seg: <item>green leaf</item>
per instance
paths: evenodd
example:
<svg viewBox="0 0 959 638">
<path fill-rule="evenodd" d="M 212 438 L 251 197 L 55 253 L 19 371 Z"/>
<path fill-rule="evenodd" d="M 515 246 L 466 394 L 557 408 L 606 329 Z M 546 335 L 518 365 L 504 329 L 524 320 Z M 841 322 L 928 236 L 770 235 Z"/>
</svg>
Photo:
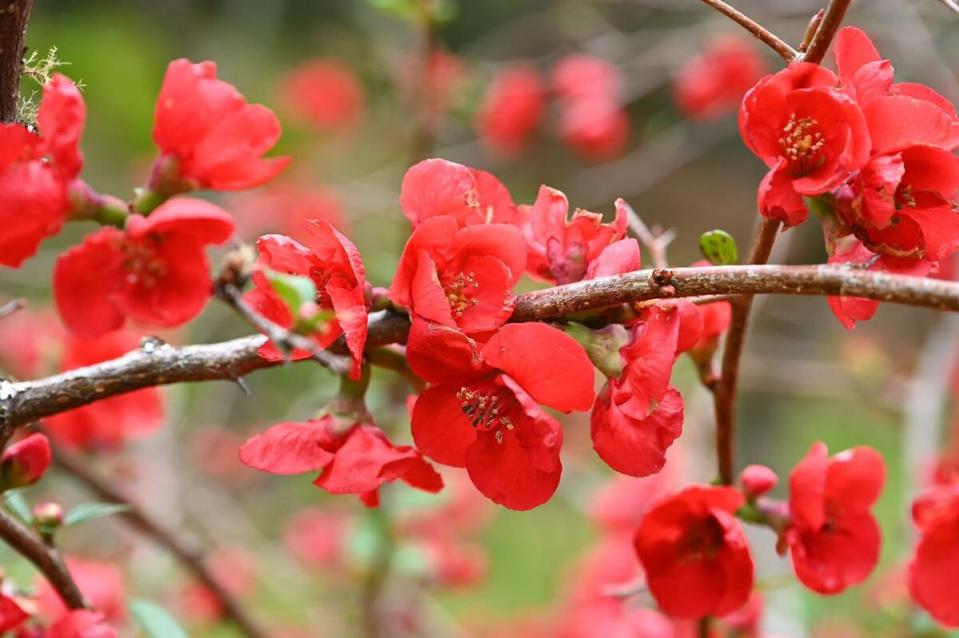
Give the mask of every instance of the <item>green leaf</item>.
<svg viewBox="0 0 959 638">
<path fill-rule="evenodd" d="M 702 234 L 700 238 L 699 245 L 701 251 L 705 258 L 713 265 L 732 265 L 738 263 L 739 259 L 737 246 L 733 237 L 725 231 L 717 229 Z"/>
<path fill-rule="evenodd" d="M 179 624 L 166 610 L 155 603 L 144 599 L 137 599 L 130 602 L 128 608 L 130 613 L 147 638 L 189 638 L 186 632 Z"/>
<path fill-rule="evenodd" d="M 20 519 L 24 522 L 29 523 L 32 519 L 32 513 L 29 505 L 19 490 L 11 490 L 3 493 L 3 500 L 6 507 L 10 510 Z"/>
<path fill-rule="evenodd" d="M 266 269 L 264 273 L 276 292 L 287 305 L 294 317 L 298 314 L 300 307 L 305 303 L 314 302 L 317 295 L 316 287 L 311 278 L 286 274 Z"/>
<path fill-rule="evenodd" d="M 76 525 L 83 522 L 116 514 L 124 513 L 130 511 L 131 507 L 125 504 L 109 503 L 86 503 L 78 505 L 70 510 L 64 517 L 63 526 L 69 526 Z"/>
</svg>

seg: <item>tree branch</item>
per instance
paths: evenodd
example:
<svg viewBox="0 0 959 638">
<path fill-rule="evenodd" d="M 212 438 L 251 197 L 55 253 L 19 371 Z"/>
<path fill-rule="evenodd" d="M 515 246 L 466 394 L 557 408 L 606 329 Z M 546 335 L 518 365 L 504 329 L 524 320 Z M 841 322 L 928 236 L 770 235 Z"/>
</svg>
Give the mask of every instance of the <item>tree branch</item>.
<svg viewBox="0 0 959 638">
<path fill-rule="evenodd" d="M 0 122 L 7 123 L 15 121 L 17 113 L 25 36 L 28 21 L 34 0 L 9 0 L 0 7 Z"/>
<path fill-rule="evenodd" d="M 959 283 L 861 270 L 843 266 L 813 265 L 809 266 L 736 266 L 645 270 L 550 288 L 518 296 L 511 321 L 557 321 L 577 312 L 654 299 L 724 295 L 784 294 L 791 295 L 837 295 L 861 297 L 880 301 L 959 312 Z M 283 361 L 267 361 L 256 353 L 266 338 L 258 335 L 218 343 L 177 348 L 148 339 L 141 347 L 116 359 L 32 381 L 12 382 L 0 381 L 0 426 L 8 431 L 36 420 L 112 396 L 152 386 L 194 381 L 235 380 L 254 370 L 282 365 Z M 404 341 L 409 327 L 407 316 L 387 311 L 371 313 L 367 349 Z M 336 352 L 344 351 L 341 341 L 330 349 Z"/>
<path fill-rule="evenodd" d="M 87 607 L 87 603 L 57 551 L 54 547 L 48 545 L 33 531 L 5 510 L 0 509 L 0 536 L 12 549 L 32 563 L 42 574 L 59 595 L 66 606 L 70 609 L 81 609 Z"/>
<path fill-rule="evenodd" d="M 171 553 L 189 572 L 208 589 L 220 605 L 226 617 L 232 621 L 247 638 L 267 638 L 268 634 L 251 619 L 242 605 L 208 567 L 204 562 L 203 552 L 199 548 L 180 539 L 170 530 L 151 518 L 144 510 L 111 484 L 86 466 L 77 455 L 54 448 L 54 461 L 59 468 L 85 486 L 91 493 L 108 502 L 126 505 L 129 509 L 118 516 Z"/>
<path fill-rule="evenodd" d="M 785 60 L 789 63 L 800 54 L 786 42 L 754 20 L 722 0 L 701 0 L 706 4 L 728 17 L 743 27 L 755 37 L 771 48 Z"/>
<path fill-rule="evenodd" d="M 818 64 L 823 60 L 827 51 L 842 23 L 848 8 L 852 0 L 831 0 L 823 16 L 822 20 L 805 53 L 799 58 L 803 61 Z"/>
<path fill-rule="evenodd" d="M 736 297 L 731 303 L 732 307 L 731 324 L 725 341 L 720 375 L 718 380 L 711 388 L 713 392 L 716 427 L 716 448 L 718 472 L 721 481 L 725 484 L 732 484 L 734 472 L 734 453 L 735 403 L 736 399 L 740 362 L 742 357 L 753 297 Z M 780 226 L 780 221 L 761 217 L 760 225 L 754 238 L 748 261 L 749 264 L 766 264 Z"/>
</svg>

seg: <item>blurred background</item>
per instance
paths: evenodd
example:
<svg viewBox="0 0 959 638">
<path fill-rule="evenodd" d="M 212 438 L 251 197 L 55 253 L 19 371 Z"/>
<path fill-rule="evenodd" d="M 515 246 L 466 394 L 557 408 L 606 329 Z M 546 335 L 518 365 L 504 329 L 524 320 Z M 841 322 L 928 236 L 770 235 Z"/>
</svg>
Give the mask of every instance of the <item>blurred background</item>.
<svg viewBox="0 0 959 638">
<path fill-rule="evenodd" d="M 745 251 L 754 221 L 756 188 L 765 170 L 738 139 L 735 110 L 744 89 L 783 62 L 726 19 L 695 0 L 450 0 L 435 6 L 428 22 L 401 0 L 167 0 L 163 2 L 37 0 L 26 41 L 41 61 L 53 47 L 62 72 L 83 84 L 88 111 L 85 178 L 95 189 L 127 198 L 144 182 L 155 151 L 151 137 L 153 104 L 167 63 L 176 58 L 217 61 L 219 76 L 278 113 L 285 131 L 276 152 L 293 156 L 293 166 L 271 185 L 246 193 L 211 197 L 236 214 L 246 242 L 265 232 L 299 233 L 303 218 L 328 218 L 360 246 L 372 285 L 388 286 L 409 227 L 397 205 L 404 170 L 423 157 L 439 157 L 491 171 L 508 187 L 517 203 L 532 203 L 541 183 L 561 189 L 574 207 L 612 215 L 614 198 L 624 197 L 651 227 L 676 229 L 668 260 L 682 266 L 699 259 L 698 236 L 713 227 L 728 230 Z M 590 448 L 588 414 L 565 417 L 564 479 L 554 500 L 532 512 L 514 513 L 488 504 L 459 472 L 447 473 L 448 489 L 435 498 L 400 487 L 384 488 L 382 511 L 368 511 L 352 498 L 328 496 L 304 477 L 272 477 L 247 469 L 236 459 L 239 443 L 274 422 L 306 419 L 334 393 L 333 381 L 320 366 L 301 364 L 256 373 L 248 379 L 250 395 L 228 382 L 163 388 L 164 424 L 109 450 L 86 444 L 84 462 L 128 491 L 152 516 L 209 551 L 210 563 L 273 636 L 369 636 L 371 622 L 383 636 L 553 636 L 548 622 L 572 608 L 587 581 L 580 559 L 608 533 L 598 509 L 613 503 L 632 508 L 628 498 L 598 497 L 614 479 Z M 866 584 L 827 599 L 802 590 L 765 530 L 753 535 L 759 585 L 765 596 L 764 636 L 899 636 L 937 630 L 910 615 L 901 570 L 911 540 L 907 497 L 920 485 L 948 425 L 959 330 L 955 317 L 889 306 L 850 333 L 840 327 L 821 298 L 769 298 L 759 303 L 744 362 L 736 463 L 765 463 L 784 476 L 817 439 L 837 451 L 856 444 L 872 444 L 885 454 L 889 475 L 878 510 L 885 537 L 882 566 Z M 84 564 L 93 587 L 160 602 L 197 637 L 241 636 L 167 553 L 111 516 L 63 532 L 60 545 Z M 895 65 L 898 79 L 925 82 L 956 102 L 959 97 L 959 19 L 934 0 L 877 0 L 854 3 L 846 23 L 863 27 Z M 688 361 L 680 360 L 673 380 L 687 399 L 685 430 L 662 477 L 629 481 L 633 495 L 714 477 L 712 406 Z M 0 362 L 36 329 L 50 302 L 50 274 L 55 257 L 94 226 L 73 223 L 18 271 L 0 270 L 0 296 L 29 299 L 28 322 L 0 325 Z M 735 5 L 796 46 L 820 1 L 742 0 Z M 378 422 L 398 442 L 409 442 L 404 386 L 388 372 L 376 371 L 370 403 Z M 173 343 L 203 343 L 250 333 L 228 309 L 214 303 L 186 329 L 160 336 Z M 818 224 L 808 223 L 780 238 L 772 262 L 821 264 L 826 257 Z M 96 500 L 64 472 L 23 494 L 31 504 L 51 497 L 67 505 Z M 37 347 L 33 375 L 55 372 L 63 355 L 49 343 Z M 5 552 L 2 565 L 22 586 L 32 583 L 30 570 Z M 569 73 L 596 93 L 578 98 L 562 87 Z M 628 549 L 612 562 L 634 563 Z M 40 89 L 27 78 L 25 97 Z M 642 593 L 631 604 L 650 605 Z"/>
</svg>

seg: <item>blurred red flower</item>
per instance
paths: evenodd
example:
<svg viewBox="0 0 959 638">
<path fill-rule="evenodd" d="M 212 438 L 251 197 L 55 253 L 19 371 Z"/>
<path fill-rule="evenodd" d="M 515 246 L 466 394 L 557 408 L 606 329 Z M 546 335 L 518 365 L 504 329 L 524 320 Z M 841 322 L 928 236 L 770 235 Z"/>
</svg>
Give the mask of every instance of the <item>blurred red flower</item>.
<svg viewBox="0 0 959 638">
<path fill-rule="evenodd" d="M 950 627 L 959 627 L 959 599 L 955 594 L 954 584 L 959 564 L 959 483 L 934 487 L 914 502 L 912 512 L 913 521 L 919 530 L 920 537 L 912 560 L 909 566 L 909 586 L 913 599 L 939 622 Z"/>
<path fill-rule="evenodd" d="M 623 150 L 629 135 L 629 120 L 622 106 L 622 80 L 618 69 L 601 58 L 582 54 L 574 54 L 561 59 L 553 69 L 552 78 L 554 91 L 559 98 L 560 116 L 560 135 L 566 143 L 584 158 L 590 160 L 602 160 L 615 156 Z"/>
<path fill-rule="evenodd" d="M 524 148 L 544 115 L 545 107 L 545 88 L 539 74 L 534 67 L 522 64 L 515 64 L 501 71 L 493 80 L 477 115 L 476 126 L 482 141 L 491 148 L 506 155 L 516 154 Z"/>
<path fill-rule="evenodd" d="M 714 118 L 736 110 L 745 93 L 765 74 L 766 65 L 755 46 L 739 37 L 723 36 L 708 42 L 702 53 L 685 64 L 676 75 L 674 88 L 676 101 L 680 109 L 691 119 L 702 120 Z"/>
<path fill-rule="evenodd" d="M 106 622 L 103 614 L 95 611 L 83 610 L 73 610 L 66 613 L 43 634 L 43 638 L 117 638 L 118 632 Z"/>
<path fill-rule="evenodd" d="M 84 597 L 103 622 L 121 622 L 126 616 L 126 586 L 123 574 L 118 566 L 111 562 L 74 558 L 67 558 L 66 565 Z M 49 618 L 59 618 L 69 612 L 57 593 L 41 575 L 37 577 L 37 601 L 42 614 Z M 79 637 L 86 638 L 87 634 L 79 633 Z"/>
<path fill-rule="evenodd" d="M 239 233 L 244 238 L 251 238 L 270 233 L 280 233 L 301 241 L 308 241 L 308 230 L 310 219 L 328 222 L 339 231 L 345 233 L 348 229 L 343 204 L 335 192 L 325 186 L 287 183 L 273 183 L 265 188 L 239 194 L 231 200 L 229 207 L 235 218 Z"/>
<path fill-rule="evenodd" d="M 320 129 L 330 131 L 343 131 L 351 128 L 358 122 L 364 109 L 365 97 L 362 85 L 351 68 L 338 60 L 315 59 L 302 63 L 284 76 L 280 84 L 280 91 L 286 108 L 298 119 Z"/>
</svg>

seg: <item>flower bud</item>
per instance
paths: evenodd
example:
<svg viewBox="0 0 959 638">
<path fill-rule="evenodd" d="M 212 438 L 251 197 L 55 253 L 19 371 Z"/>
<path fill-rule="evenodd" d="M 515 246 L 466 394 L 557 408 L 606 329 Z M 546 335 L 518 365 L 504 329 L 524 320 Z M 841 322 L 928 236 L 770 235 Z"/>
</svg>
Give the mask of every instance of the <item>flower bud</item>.
<svg viewBox="0 0 959 638">
<path fill-rule="evenodd" d="M 762 465 L 748 465 L 741 473 L 739 479 L 746 497 L 752 499 L 761 496 L 774 488 L 778 482 L 778 477 L 772 469 Z"/>
<path fill-rule="evenodd" d="M 36 504 L 32 510 L 33 519 L 37 527 L 56 528 L 63 524 L 64 515 L 63 508 L 59 503 L 49 501 Z"/>
<path fill-rule="evenodd" d="M 0 489 L 20 488 L 34 484 L 41 478 L 48 468 L 51 462 L 51 450 L 46 436 L 40 433 L 35 433 L 8 447 L 0 458 Z"/>
</svg>

